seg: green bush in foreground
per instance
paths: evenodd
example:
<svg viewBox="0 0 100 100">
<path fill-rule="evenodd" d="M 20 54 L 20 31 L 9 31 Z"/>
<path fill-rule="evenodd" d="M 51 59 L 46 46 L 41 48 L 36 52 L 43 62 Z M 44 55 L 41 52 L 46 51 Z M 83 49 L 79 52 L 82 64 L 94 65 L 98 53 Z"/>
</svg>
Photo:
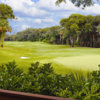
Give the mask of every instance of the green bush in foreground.
<svg viewBox="0 0 100 100">
<path fill-rule="evenodd" d="M 40 66 L 38 62 L 31 64 L 31 65 L 27 73 L 24 73 L 24 71 L 17 67 L 15 62 L 8 62 L 10 63 L 0 66 L 0 88 L 3 89 L 18 91 L 33 93 L 44 94 L 44 95 L 57 96 L 69 98 L 73 98 L 81 100 L 100 100 L 100 69 L 96 71 L 91 72 L 88 76 L 87 78 L 86 78 L 80 74 L 74 73 L 66 74 L 65 76 L 59 75 L 61 74 L 56 74 L 51 66 L 51 64 L 45 64 Z"/>
</svg>

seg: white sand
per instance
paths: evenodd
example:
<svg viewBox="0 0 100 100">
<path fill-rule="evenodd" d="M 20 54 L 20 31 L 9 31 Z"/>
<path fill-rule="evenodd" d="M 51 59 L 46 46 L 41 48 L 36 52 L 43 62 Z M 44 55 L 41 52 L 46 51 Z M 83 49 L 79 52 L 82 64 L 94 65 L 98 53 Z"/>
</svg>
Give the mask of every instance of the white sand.
<svg viewBox="0 0 100 100">
<path fill-rule="evenodd" d="M 29 59 L 31 57 L 22 57 L 24 56 L 20 57 L 22 59 Z"/>
</svg>

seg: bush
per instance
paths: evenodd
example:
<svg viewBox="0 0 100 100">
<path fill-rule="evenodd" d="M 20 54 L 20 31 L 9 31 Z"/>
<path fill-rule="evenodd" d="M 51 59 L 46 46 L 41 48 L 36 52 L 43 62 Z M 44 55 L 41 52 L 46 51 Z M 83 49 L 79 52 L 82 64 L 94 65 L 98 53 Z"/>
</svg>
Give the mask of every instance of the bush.
<svg viewBox="0 0 100 100">
<path fill-rule="evenodd" d="M 88 78 L 83 77 L 80 73 L 80 75 L 71 73 L 64 76 L 60 75 L 61 74 L 56 74 L 53 69 L 53 68 L 50 63 L 46 64 L 40 66 L 38 62 L 31 64 L 27 73 L 24 73 L 24 71 L 22 69 L 18 68 L 15 62 L 8 62 L 10 63 L 0 66 L 0 88 L 3 89 L 18 91 L 33 93 L 44 94 L 44 95 L 57 96 L 70 98 L 74 98 L 82 100 L 100 100 L 100 69 L 89 74 Z"/>
</svg>

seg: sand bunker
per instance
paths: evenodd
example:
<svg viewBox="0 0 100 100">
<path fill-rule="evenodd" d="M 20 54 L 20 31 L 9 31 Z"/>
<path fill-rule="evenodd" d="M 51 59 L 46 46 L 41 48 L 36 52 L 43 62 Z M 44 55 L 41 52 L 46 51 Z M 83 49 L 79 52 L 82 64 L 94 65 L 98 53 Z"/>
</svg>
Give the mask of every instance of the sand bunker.
<svg viewBox="0 0 100 100">
<path fill-rule="evenodd" d="M 24 56 L 20 57 L 22 59 L 29 59 L 31 57 L 22 57 Z"/>
</svg>

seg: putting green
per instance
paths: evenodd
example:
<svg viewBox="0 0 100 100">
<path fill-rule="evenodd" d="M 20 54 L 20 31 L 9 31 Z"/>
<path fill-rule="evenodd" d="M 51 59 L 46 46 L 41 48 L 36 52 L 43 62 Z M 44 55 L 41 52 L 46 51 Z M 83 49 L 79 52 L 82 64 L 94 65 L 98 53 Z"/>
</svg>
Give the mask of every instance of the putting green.
<svg viewBox="0 0 100 100">
<path fill-rule="evenodd" d="M 100 65 L 100 55 L 90 55 L 86 56 L 82 56 L 70 57 L 59 57 L 54 59 L 54 62 L 57 63 L 61 64 L 68 67 L 68 66 L 73 69 L 84 70 L 90 70 L 88 71 L 93 70 L 99 69 L 98 68 L 99 63 Z"/>
</svg>

